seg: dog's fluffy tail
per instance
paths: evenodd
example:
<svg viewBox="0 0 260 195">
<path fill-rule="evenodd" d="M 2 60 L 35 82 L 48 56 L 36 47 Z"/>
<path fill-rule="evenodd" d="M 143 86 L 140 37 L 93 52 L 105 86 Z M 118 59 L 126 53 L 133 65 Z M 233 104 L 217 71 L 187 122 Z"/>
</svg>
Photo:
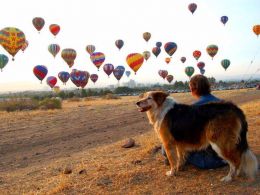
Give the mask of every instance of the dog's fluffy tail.
<svg viewBox="0 0 260 195">
<path fill-rule="evenodd" d="M 242 153 L 241 166 L 242 170 L 250 179 L 254 179 L 257 173 L 258 169 L 258 164 L 256 156 L 254 155 L 252 151 L 248 148 L 245 152 Z"/>
</svg>

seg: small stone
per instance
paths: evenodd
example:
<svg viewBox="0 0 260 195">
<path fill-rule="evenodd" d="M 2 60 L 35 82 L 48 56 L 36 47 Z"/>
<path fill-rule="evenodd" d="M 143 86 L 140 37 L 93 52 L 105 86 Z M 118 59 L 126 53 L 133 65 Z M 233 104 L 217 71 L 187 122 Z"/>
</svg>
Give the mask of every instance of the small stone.
<svg viewBox="0 0 260 195">
<path fill-rule="evenodd" d="M 86 174 L 86 169 L 83 169 L 79 171 L 79 174 Z"/>
<path fill-rule="evenodd" d="M 71 174 L 72 172 L 72 168 L 67 166 L 64 170 L 63 173 L 66 174 Z"/>
<path fill-rule="evenodd" d="M 112 182 L 110 178 L 106 177 L 107 178 L 102 178 L 97 181 L 97 185 L 100 186 L 108 185 L 112 184 Z"/>
<path fill-rule="evenodd" d="M 125 148 L 130 148 L 134 146 L 135 146 L 135 140 L 131 138 L 129 138 L 129 139 L 125 141 L 125 143 L 120 147 Z"/>
</svg>

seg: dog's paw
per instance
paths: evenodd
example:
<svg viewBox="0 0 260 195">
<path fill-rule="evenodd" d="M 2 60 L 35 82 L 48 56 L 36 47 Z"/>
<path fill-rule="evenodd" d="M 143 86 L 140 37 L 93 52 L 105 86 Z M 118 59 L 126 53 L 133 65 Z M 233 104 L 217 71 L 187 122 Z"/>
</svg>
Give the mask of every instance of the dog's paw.
<svg viewBox="0 0 260 195">
<path fill-rule="evenodd" d="M 175 176 L 176 175 L 176 171 L 175 170 L 171 170 L 166 172 L 166 176 Z"/>
<path fill-rule="evenodd" d="M 228 182 L 232 181 L 232 177 L 228 175 L 224 177 L 221 179 L 221 182 Z"/>
</svg>

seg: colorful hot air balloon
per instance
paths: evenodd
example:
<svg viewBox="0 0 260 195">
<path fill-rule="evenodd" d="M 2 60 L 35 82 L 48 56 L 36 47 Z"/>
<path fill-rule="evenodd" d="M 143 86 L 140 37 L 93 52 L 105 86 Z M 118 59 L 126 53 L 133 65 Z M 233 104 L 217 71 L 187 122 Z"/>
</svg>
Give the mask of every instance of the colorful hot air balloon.
<svg viewBox="0 0 260 195">
<path fill-rule="evenodd" d="M 125 67 L 123 66 L 118 66 L 114 69 L 113 73 L 116 79 L 119 81 L 123 75 L 125 71 Z"/>
<path fill-rule="evenodd" d="M 25 42 L 26 39 L 24 33 L 20 30 L 17 28 L 12 27 L 8 27 L 3 29 L 0 31 L 0 43 L 5 50 L 12 56 L 13 56 L 13 59 L 11 60 L 14 60 L 14 57 L 17 53 L 22 47 Z"/>
<path fill-rule="evenodd" d="M 150 58 L 151 54 L 149 51 L 144 51 L 143 54 L 143 56 L 146 61 Z"/>
<path fill-rule="evenodd" d="M 105 64 L 103 67 L 104 72 L 108 75 L 109 78 L 109 75 L 113 72 L 114 68 L 113 64 L 107 63 L 109 64 Z"/>
<path fill-rule="evenodd" d="M 86 51 L 91 55 L 95 50 L 95 46 L 93 45 L 87 45 L 86 47 Z"/>
<path fill-rule="evenodd" d="M 186 57 L 181 57 L 181 59 L 179 59 L 183 62 L 181 63 L 185 63 L 186 59 Z"/>
<path fill-rule="evenodd" d="M 54 59 L 60 50 L 60 46 L 57 44 L 50 44 L 48 47 L 48 51 L 53 55 Z"/>
<path fill-rule="evenodd" d="M 45 23 L 44 19 L 40 17 L 37 17 L 33 18 L 32 22 L 34 27 L 38 30 L 39 34 L 41 30 L 44 26 L 45 24 Z"/>
<path fill-rule="evenodd" d="M 225 25 L 227 23 L 228 19 L 228 17 L 226 16 L 222 16 L 220 20 L 221 20 L 221 22 Z"/>
<path fill-rule="evenodd" d="M 177 44 L 173 42 L 167 42 L 164 46 L 164 48 L 166 52 L 169 56 L 172 56 L 175 52 L 177 49 Z"/>
<path fill-rule="evenodd" d="M 170 84 L 173 80 L 175 78 L 171 75 L 167 75 L 166 79 Z"/>
<path fill-rule="evenodd" d="M 144 34 L 143 32 L 143 37 L 146 42 L 148 42 L 151 37 L 151 33 L 147 32 L 145 32 Z"/>
<path fill-rule="evenodd" d="M 90 77 L 91 81 L 95 84 L 95 83 L 98 79 L 98 75 L 96 74 L 91 74 Z"/>
<path fill-rule="evenodd" d="M 130 71 L 126 71 L 125 73 L 128 78 L 131 74 L 131 72 Z"/>
<path fill-rule="evenodd" d="M 86 75 L 82 73 L 84 72 L 76 69 L 73 69 L 71 73 L 70 74 L 70 78 L 72 82 L 77 86 L 75 87 L 81 87 L 82 83 L 83 79 L 84 81 L 85 76 Z"/>
<path fill-rule="evenodd" d="M 168 71 L 166 70 L 160 70 L 159 69 L 158 74 L 164 79 L 167 77 L 168 73 Z"/>
<path fill-rule="evenodd" d="M 80 85 L 82 89 L 87 85 L 90 75 L 89 72 L 85 71 L 81 71 L 82 76 L 83 74 L 82 80 Z"/>
<path fill-rule="evenodd" d="M 205 69 L 200 69 L 200 72 L 203 76 L 205 72 Z"/>
<path fill-rule="evenodd" d="M 191 77 L 193 75 L 194 71 L 195 71 L 193 67 L 189 66 L 185 68 L 185 72 L 188 77 Z"/>
<path fill-rule="evenodd" d="M 157 58 L 159 54 L 160 54 L 161 50 L 159 47 L 154 47 L 152 50 L 152 52 Z"/>
<path fill-rule="evenodd" d="M 46 66 L 42 65 L 38 65 L 34 67 L 33 71 L 34 75 L 41 81 L 42 84 L 42 81 L 46 76 L 48 72 L 48 70 Z"/>
<path fill-rule="evenodd" d="M 24 52 L 28 46 L 29 44 L 30 43 L 26 40 L 24 44 L 22 45 L 21 50 Z"/>
<path fill-rule="evenodd" d="M 93 63 L 98 69 L 98 71 L 101 65 L 102 65 L 105 60 L 105 56 L 104 53 L 100 52 L 95 52 L 90 55 L 91 60 Z"/>
<path fill-rule="evenodd" d="M 197 7 L 198 6 L 194 3 L 192 3 L 188 5 L 188 8 L 192 14 L 196 11 Z"/>
<path fill-rule="evenodd" d="M 169 64 L 171 60 L 171 58 L 167 57 L 166 56 L 165 61 L 168 65 Z"/>
<path fill-rule="evenodd" d="M 49 76 L 49 78 L 48 76 L 46 81 L 48 85 L 52 88 L 56 85 L 57 81 L 57 78 L 53 76 Z"/>
<path fill-rule="evenodd" d="M 144 58 L 142 54 L 136 53 L 132 53 L 128 55 L 126 59 L 126 61 L 129 66 L 135 73 L 136 75 L 136 73 L 142 65 L 144 61 Z"/>
<path fill-rule="evenodd" d="M 159 48 L 162 46 L 162 42 L 156 42 L 156 47 L 160 47 Z"/>
<path fill-rule="evenodd" d="M 62 81 L 65 86 L 66 84 L 66 83 L 69 79 L 70 78 L 70 74 L 68 72 L 62 71 L 58 73 L 58 78 Z"/>
<path fill-rule="evenodd" d="M 116 40 L 115 43 L 116 47 L 120 50 L 123 46 L 124 45 L 124 41 L 119 39 L 120 40 Z"/>
<path fill-rule="evenodd" d="M 197 67 L 200 69 L 204 69 L 205 65 L 205 63 L 203 62 L 199 62 L 198 64 L 197 62 Z"/>
<path fill-rule="evenodd" d="M 216 45 L 212 45 L 214 44 L 210 45 L 206 48 L 207 53 L 212 57 L 212 61 L 213 59 L 213 57 L 217 54 L 218 50 L 218 46 Z"/>
<path fill-rule="evenodd" d="M 195 50 L 193 53 L 194 58 L 197 60 L 200 58 L 201 54 L 202 53 L 198 50 Z"/>
<path fill-rule="evenodd" d="M 226 70 L 230 65 L 231 64 L 230 60 L 227 59 L 223 59 L 221 62 L 222 67 Z"/>
<path fill-rule="evenodd" d="M 49 27 L 50 32 L 55 36 L 59 33 L 60 29 L 60 26 L 57 24 L 51 24 Z"/>
<path fill-rule="evenodd" d="M 2 70 L 7 64 L 9 60 L 9 59 L 6 55 L 2 54 L 0 54 L 0 68 L 2 73 Z"/>
<path fill-rule="evenodd" d="M 74 65 L 74 61 L 76 58 L 77 54 L 75 50 L 70 48 L 65 48 L 67 49 L 63 49 L 61 53 L 61 55 L 65 62 L 68 64 L 69 68 L 70 68 Z"/>
<path fill-rule="evenodd" d="M 253 31 L 257 36 L 258 37 L 260 33 L 260 25 L 256 25 L 254 26 L 253 27 Z"/>
</svg>

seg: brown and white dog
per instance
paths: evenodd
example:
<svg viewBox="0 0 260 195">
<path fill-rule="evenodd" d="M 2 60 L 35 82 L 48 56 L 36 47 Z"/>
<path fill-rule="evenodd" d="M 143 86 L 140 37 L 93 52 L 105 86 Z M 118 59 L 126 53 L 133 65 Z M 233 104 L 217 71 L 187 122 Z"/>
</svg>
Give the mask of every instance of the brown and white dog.
<svg viewBox="0 0 260 195">
<path fill-rule="evenodd" d="M 249 178 L 254 179 L 258 168 L 258 163 L 256 157 L 249 148 L 246 137 L 247 131 L 247 122 L 242 110 L 237 107 L 233 103 L 227 102 L 210 103 L 198 106 L 181 104 L 177 103 L 173 98 L 169 97 L 167 93 L 159 91 L 151 91 L 142 95 L 141 100 L 136 103 L 140 112 L 146 112 L 150 123 L 154 126 L 154 128 L 163 144 L 172 169 L 165 174 L 169 176 L 175 175 L 184 163 L 186 154 L 189 151 L 199 150 L 204 149 L 210 145 L 216 151 L 219 156 L 227 161 L 230 167 L 229 174 L 221 179 L 223 181 L 231 181 L 234 176 L 239 175 L 242 170 Z"/>
</svg>

